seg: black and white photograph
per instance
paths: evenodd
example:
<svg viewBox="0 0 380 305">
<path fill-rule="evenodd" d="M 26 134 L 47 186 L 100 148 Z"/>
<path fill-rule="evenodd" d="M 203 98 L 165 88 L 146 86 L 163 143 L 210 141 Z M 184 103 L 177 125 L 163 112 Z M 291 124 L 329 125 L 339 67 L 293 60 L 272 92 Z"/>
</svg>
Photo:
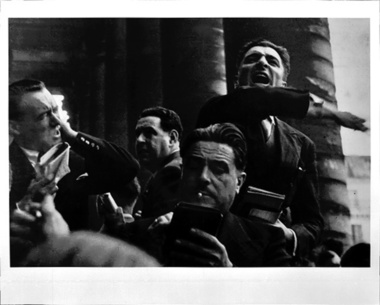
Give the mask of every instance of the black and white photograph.
<svg viewBox="0 0 380 305">
<path fill-rule="evenodd" d="M 244 1 L 201 4 L 182 1 L 134 1 L 85 4 L 55 1 L 2 1 L 1 28 L 2 91 L 4 123 L 3 138 L 8 138 L 8 148 L 2 159 L 6 170 L 1 183 L 9 205 L 2 204 L 1 302 L 5 304 L 379 304 L 379 176 L 380 172 L 379 141 L 379 4 L 375 1 Z"/>
</svg>

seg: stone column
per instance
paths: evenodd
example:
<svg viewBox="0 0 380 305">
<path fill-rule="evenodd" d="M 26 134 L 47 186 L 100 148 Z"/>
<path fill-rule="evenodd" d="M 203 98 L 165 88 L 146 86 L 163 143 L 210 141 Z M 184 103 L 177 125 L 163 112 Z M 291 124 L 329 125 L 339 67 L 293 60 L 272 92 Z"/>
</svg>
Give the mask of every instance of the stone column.
<svg viewBox="0 0 380 305">
<path fill-rule="evenodd" d="M 162 65 L 161 52 L 160 19 L 151 18 L 147 19 L 143 18 L 132 18 L 127 20 L 128 33 L 126 38 L 127 58 L 127 80 L 126 85 L 128 89 L 126 97 L 128 105 L 128 117 L 129 119 L 128 128 L 130 132 L 129 137 L 129 146 L 132 152 L 135 139 L 134 135 L 134 131 L 137 119 L 143 109 L 157 105 L 162 105 L 162 80 L 161 63 Z"/>
<path fill-rule="evenodd" d="M 123 147 L 127 147 L 129 141 L 128 120 L 128 115 L 127 80 L 127 23 L 126 19 L 106 19 L 106 62 L 105 79 L 106 93 L 105 98 L 106 136 L 107 140 L 117 143 Z"/>
<path fill-rule="evenodd" d="M 105 82 L 106 64 L 106 49 L 105 26 L 103 19 L 90 19 L 85 25 L 85 32 L 83 42 L 83 55 L 77 58 L 76 62 L 77 66 L 77 73 L 74 84 L 81 99 L 76 101 L 78 102 L 77 108 L 79 112 L 79 130 L 86 132 L 98 137 L 105 137 L 105 102 L 106 86 Z"/>
<path fill-rule="evenodd" d="M 192 129 L 195 125 L 199 110 L 206 101 L 213 96 L 226 93 L 225 63 L 224 52 L 224 43 L 222 23 L 222 19 L 216 19 L 209 18 L 205 19 L 164 19 L 161 21 L 162 37 L 163 79 L 164 105 L 176 111 L 180 116 L 184 125 L 185 133 Z"/>
</svg>

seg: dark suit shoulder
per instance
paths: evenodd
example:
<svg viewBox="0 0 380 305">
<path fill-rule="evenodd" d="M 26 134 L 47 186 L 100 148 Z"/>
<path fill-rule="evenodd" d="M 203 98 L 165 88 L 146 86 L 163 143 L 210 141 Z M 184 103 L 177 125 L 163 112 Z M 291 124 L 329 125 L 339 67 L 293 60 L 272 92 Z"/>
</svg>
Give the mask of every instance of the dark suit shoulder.
<svg viewBox="0 0 380 305">
<path fill-rule="evenodd" d="M 73 172 L 79 173 L 81 174 L 85 172 L 85 159 L 74 151 L 70 150 L 69 163 L 70 170 L 75 171 Z"/>
</svg>

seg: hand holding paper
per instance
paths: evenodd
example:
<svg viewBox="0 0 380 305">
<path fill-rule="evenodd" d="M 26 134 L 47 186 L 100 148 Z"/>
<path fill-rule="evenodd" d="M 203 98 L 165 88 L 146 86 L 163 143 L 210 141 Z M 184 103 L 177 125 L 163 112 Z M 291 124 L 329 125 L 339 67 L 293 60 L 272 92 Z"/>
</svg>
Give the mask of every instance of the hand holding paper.
<svg viewBox="0 0 380 305">
<path fill-rule="evenodd" d="M 61 143 L 54 146 L 48 151 L 40 158 L 36 167 L 37 177 L 48 177 L 56 183 L 58 183 L 60 179 L 70 172 L 69 163 L 69 152 L 70 146 L 66 143 Z"/>
</svg>

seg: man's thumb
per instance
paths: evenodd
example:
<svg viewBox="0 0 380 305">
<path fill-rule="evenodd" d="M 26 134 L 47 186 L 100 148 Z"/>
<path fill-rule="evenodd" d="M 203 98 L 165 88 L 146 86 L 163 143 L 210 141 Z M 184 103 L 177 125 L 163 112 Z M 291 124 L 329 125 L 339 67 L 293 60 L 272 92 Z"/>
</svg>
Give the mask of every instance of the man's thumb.
<svg viewBox="0 0 380 305">
<path fill-rule="evenodd" d="M 44 215 L 48 214 L 49 215 L 55 211 L 55 206 L 54 199 L 53 195 L 49 194 L 46 194 L 43 199 L 42 201 L 42 205 L 41 210 L 43 214 Z"/>
</svg>

